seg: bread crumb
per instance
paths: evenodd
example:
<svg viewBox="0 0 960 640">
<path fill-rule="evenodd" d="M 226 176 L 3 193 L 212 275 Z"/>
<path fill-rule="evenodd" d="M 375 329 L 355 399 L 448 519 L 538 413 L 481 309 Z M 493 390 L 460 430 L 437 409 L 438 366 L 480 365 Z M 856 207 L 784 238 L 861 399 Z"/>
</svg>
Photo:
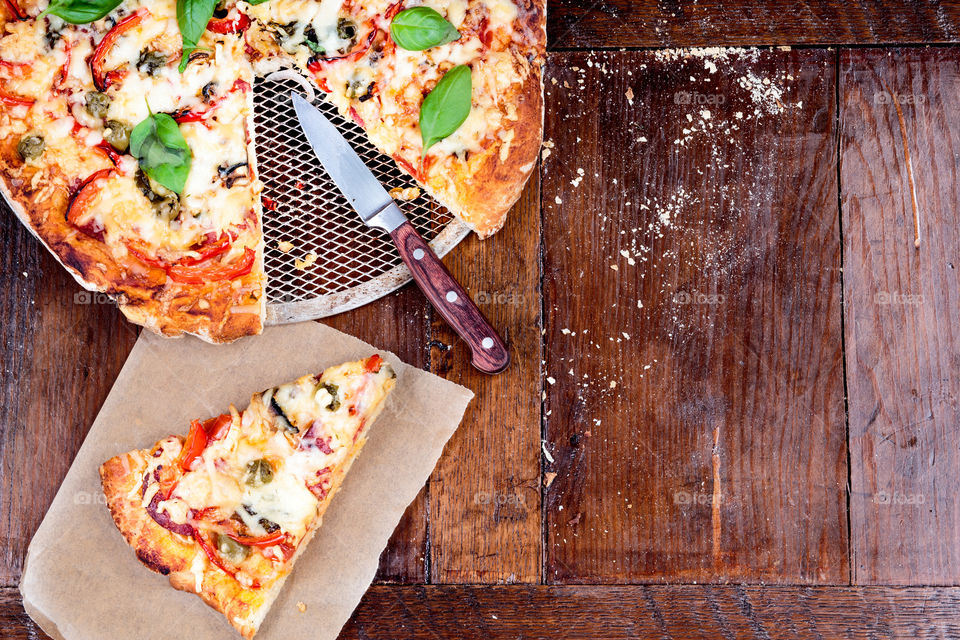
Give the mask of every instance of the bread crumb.
<svg viewBox="0 0 960 640">
<path fill-rule="evenodd" d="M 317 259 L 317 255 L 312 252 L 306 255 L 303 259 L 295 259 L 294 265 L 297 270 L 305 270 L 310 267 L 315 263 Z"/>
<path fill-rule="evenodd" d="M 557 473 L 553 472 L 544 472 L 543 483 L 544 488 L 549 488 L 557 476 Z"/>
<path fill-rule="evenodd" d="M 305 603 L 301 601 L 297 601 L 296 605 L 299 611 L 302 613 L 306 611 L 307 607 Z"/>
<path fill-rule="evenodd" d="M 287 253 L 294 248 L 294 244 L 289 241 L 280 241 L 277 243 L 277 247 L 282 253 Z"/>
<path fill-rule="evenodd" d="M 389 192 L 389 194 L 392 198 L 404 201 L 411 201 L 420 196 L 420 189 L 414 186 L 405 188 L 399 187 L 392 188 Z"/>
<path fill-rule="evenodd" d="M 633 105 L 634 95 L 632 88 L 628 87 L 627 91 L 625 92 L 625 96 L 630 104 Z"/>
</svg>

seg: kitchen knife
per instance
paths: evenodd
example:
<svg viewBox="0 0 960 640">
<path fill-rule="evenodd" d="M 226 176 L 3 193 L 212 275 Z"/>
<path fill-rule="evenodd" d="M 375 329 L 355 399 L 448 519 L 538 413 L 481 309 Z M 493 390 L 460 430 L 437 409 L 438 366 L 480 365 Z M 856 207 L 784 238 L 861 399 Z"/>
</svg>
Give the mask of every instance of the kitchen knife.
<svg viewBox="0 0 960 640">
<path fill-rule="evenodd" d="M 325 116 L 305 99 L 295 92 L 290 95 L 300 124 L 320 162 L 366 225 L 386 231 L 391 237 L 413 278 L 432 304 L 471 349 L 473 366 L 483 372 L 491 374 L 502 372 L 509 363 L 509 354 L 502 340 L 470 298 L 407 219 L 399 207 L 335 127 Z"/>
</svg>

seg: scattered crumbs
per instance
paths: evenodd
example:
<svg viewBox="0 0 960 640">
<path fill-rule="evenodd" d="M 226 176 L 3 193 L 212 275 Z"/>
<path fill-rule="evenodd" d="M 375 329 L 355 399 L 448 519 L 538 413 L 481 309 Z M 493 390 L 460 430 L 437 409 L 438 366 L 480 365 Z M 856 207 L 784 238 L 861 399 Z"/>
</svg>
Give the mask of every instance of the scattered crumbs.
<svg viewBox="0 0 960 640">
<path fill-rule="evenodd" d="M 305 603 L 299 600 L 296 604 L 298 610 L 302 613 L 306 611 L 307 607 Z"/>
<path fill-rule="evenodd" d="M 562 199 L 558 196 L 556 196 L 555 199 L 556 204 L 562 204 Z"/>
<path fill-rule="evenodd" d="M 610 267 L 612 270 L 616 271 L 620 270 L 619 269 L 618 265 L 614 264 L 611 264 Z"/>
<path fill-rule="evenodd" d="M 556 382 L 555 378 L 551 377 L 553 376 L 549 376 L 546 378 L 547 382 L 551 385 L 554 385 Z"/>
<path fill-rule="evenodd" d="M 648 141 L 646 137 L 642 136 L 641 136 L 636 140 L 641 143 L 645 143 Z"/>
<path fill-rule="evenodd" d="M 564 328 L 560 330 L 562 334 L 567 335 L 571 334 L 571 330 L 568 328 Z"/>
<path fill-rule="evenodd" d="M 627 340 L 630 340 L 631 338 L 629 334 L 625 332 L 622 332 L 622 336 Z"/>
<path fill-rule="evenodd" d="M 281 252 L 286 253 L 290 252 L 294 248 L 294 244 L 292 242 L 284 240 L 277 243 L 277 247 Z"/>
<path fill-rule="evenodd" d="M 609 384 L 609 388 L 611 389 L 615 389 L 616 388 L 618 383 L 614 380 L 611 380 Z"/>
<path fill-rule="evenodd" d="M 420 190 L 417 186 L 403 188 L 401 187 L 395 187 L 390 190 L 389 194 L 392 198 L 404 201 L 411 201 L 420 196 Z"/>
<path fill-rule="evenodd" d="M 631 87 L 630 89 L 629 86 L 625 93 L 625 96 L 632 107 L 634 99 L 634 94 Z"/>
<path fill-rule="evenodd" d="M 302 259 L 295 259 L 294 265 L 297 270 L 305 270 L 313 265 L 316 261 L 318 257 L 314 252 L 310 252 Z"/>
<path fill-rule="evenodd" d="M 555 462 L 555 461 L 548 449 L 546 440 L 542 440 L 542 451 L 545 458 L 551 464 Z"/>
<path fill-rule="evenodd" d="M 544 488 L 549 488 L 557 476 L 557 473 L 548 471 L 544 473 L 543 480 L 543 484 Z"/>
</svg>

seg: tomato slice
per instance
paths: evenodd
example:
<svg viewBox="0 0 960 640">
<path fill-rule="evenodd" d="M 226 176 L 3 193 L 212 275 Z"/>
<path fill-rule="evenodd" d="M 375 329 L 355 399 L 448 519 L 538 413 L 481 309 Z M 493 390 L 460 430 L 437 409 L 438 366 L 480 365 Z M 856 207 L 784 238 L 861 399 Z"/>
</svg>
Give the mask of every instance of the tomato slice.
<svg viewBox="0 0 960 640">
<path fill-rule="evenodd" d="M 177 461 L 180 468 L 184 471 L 189 471 L 194 460 L 198 458 L 206 447 L 208 440 L 208 435 L 202 424 L 199 420 L 192 420 L 189 432 L 183 447 Z"/>
<path fill-rule="evenodd" d="M 202 284 L 215 281 L 230 280 L 248 274 L 252 269 L 256 255 L 254 250 L 248 247 L 244 249 L 243 256 L 232 263 L 227 264 L 217 263 L 212 264 L 186 265 L 179 264 L 168 268 L 168 275 L 173 281 L 184 284 Z"/>
<path fill-rule="evenodd" d="M 95 198 L 99 191 L 97 181 L 110 175 L 115 170 L 112 168 L 107 168 L 95 172 L 83 181 L 70 202 L 66 215 L 68 222 L 76 226 L 89 235 L 97 237 L 96 232 L 92 233 L 84 226 L 79 224 L 79 220 Z M 102 228 L 98 231 L 102 235 Z"/>
<path fill-rule="evenodd" d="M 125 75 L 126 71 L 114 71 L 104 72 L 103 67 L 107 54 L 125 32 L 137 26 L 150 12 L 144 6 L 122 19 L 106 34 L 97 46 L 90 60 L 90 66 L 95 86 L 101 92 L 106 90 L 111 84 Z"/>
<path fill-rule="evenodd" d="M 225 534 L 238 543 L 248 546 L 254 546 L 260 548 L 271 546 L 284 542 L 286 535 L 279 531 L 260 537 L 242 536 L 229 532 Z"/>
<path fill-rule="evenodd" d="M 220 439 L 226 435 L 232 424 L 232 418 L 231 414 L 222 414 L 203 423 L 203 427 L 208 437 L 208 441 L 215 441 Z"/>
<path fill-rule="evenodd" d="M 368 372 L 375 373 L 379 372 L 383 363 L 383 360 L 381 356 L 376 353 L 365 361 L 365 370 Z"/>
<path fill-rule="evenodd" d="M 26 15 L 15 0 L 4 0 L 6 6 L 8 10 L 11 14 L 16 20 L 24 20 L 28 17 Z"/>
<path fill-rule="evenodd" d="M 6 88 L 0 85 L 0 101 L 9 106 L 31 106 L 36 102 L 33 99 L 15 95 L 7 91 Z"/>
<path fill-rule="evenodd" d="M 219 19 L 215 18 L 211 19 L 207 25 L 207 30 L 220 34 L 227 34 L 243 32 L 250 26 L 251 22 L 248 16 L 241 12 L 237 11 L 237 16 Z"/>
<path fill-rule="evenodd" d="M 22 76 L 32 68 L 30 63 L 13 62 L 4 60 L 0 60 L 0 68 L 9 70 L 13 75 Z"/>
</svg>

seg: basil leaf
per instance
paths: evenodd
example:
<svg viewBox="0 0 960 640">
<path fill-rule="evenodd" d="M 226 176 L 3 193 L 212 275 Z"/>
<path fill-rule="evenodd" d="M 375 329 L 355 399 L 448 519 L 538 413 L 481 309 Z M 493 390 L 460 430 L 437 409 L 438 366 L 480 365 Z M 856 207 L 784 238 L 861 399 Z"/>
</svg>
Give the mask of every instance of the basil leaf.
<svg viewBox="0 0 960 640">
<path fill-rule="evenodd" d="M 470 67 L 466 65 L 459 65 L 449 70 L 426 97 L 420 108 L 419 121 L 423 145 L 422 155 L 425 156 L 431 146 L 455 132 L 469 115 L 472 104 L 472 76 Z"/>
<path fill-rule="evenodd" d="M 178 194 L 182 194 L 192 162 L 192 154 L 175 120 L 169 114 L 152 114 L 134 128 L 130 136 L 130 152 L 138 161 L 141 169 L 153 180 Z"/>
<path fill-rule="evenodd" d="M 424 6 L 419 6 L 399 12 L 392 21 L 390 27 L 391 37 L 400 48 L 412 51 L 420 51 L 457 40 L 461 35 L 457 29 L 434 9 Z"/>
<path fill-rule="evenodd" d="M 197 45 L 212 17 L 218 0 L 177 0 L 176 11 L 178 24 L 183 41 L 182 54 L 179 70 L 182 74 L 188 63 L 190 54 L 197 49 Z"/>
<path fill-rule="evenodd" d="M 268 1 L 269 0 L 247 0 L 247 3 L 251 5 L 257 5 L 262 4 Z"/>
<path fill-rule="evenodd" d="M 85 24 L 101 19 L 120 5 L 123 0 L 52 0 L 46 9 L 39 15 L 38 19 L 48 14 L 56 15 L 70 24 Z"/>
</svg>

